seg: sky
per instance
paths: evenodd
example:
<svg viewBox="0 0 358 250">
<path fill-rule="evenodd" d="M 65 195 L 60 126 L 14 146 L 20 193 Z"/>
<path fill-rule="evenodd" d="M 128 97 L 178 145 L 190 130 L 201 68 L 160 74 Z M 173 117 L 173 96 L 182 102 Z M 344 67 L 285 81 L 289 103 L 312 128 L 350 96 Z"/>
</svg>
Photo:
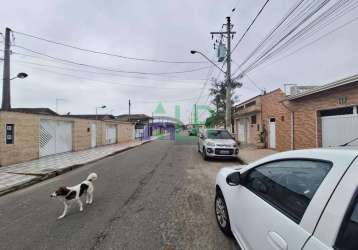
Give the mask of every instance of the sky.
<svg viewBox="0 0 358 250">
<path fill-rule="evenodd" d="M 75 0 L 36 0 L 28 1 L 12 0 L 2 4 L 0 11 L 0 32 L 4 33 L 7 26 L 14 31 L 12 39 L 11 76 L 15 76 L 19 72 L 26 72 L 29 76 L 25 79 L 16 79 L 11 82 L 12 107 L 48 107 L 57 111 L 62 114 L 94 114 L 97 108 L 105 104 L 106 109 L 98 109 L 99 113 L 123 114 L 128 112 L 128 100 L 131 99 L 131 112 L 151 115 L 158 103 L 162 102 L 167 114 L 173 117 L 175 104 L 180 106 L 182 121 L 189 122 L 194 103 L 201 105 L 210 104 L 209 90 L 211 78 L 216 77 L 223 80 L 223 74 L 218 74 L 219 71 L 198 54 L 190 55 L 190 50 L 199 50 L 218 64 L 210 31 L 220 31 L 227 16 L 231 16 L 234 32 L 233 45 L 235 45 L 266 0 L 228 0 L 224 1 L 204 0 L 155 0 L 151 1 L 139 0 Z M 301 41 L 251 71 L 240 80 L 243 84 L 242 88 L 235 90 L 235 102 L 241 102 L 265 91 L 283 88 L 284 84 L 320 85 L 332 82 L 357 73 L 358 21 L 353 21 L 349 24 L 311 44 L 314 40 L 358 16 L 358 9 L 353 9 L 335 22 L 329 22 L 326 28 L 317 30 L 308 38 Z M 232 66 L 233 72 L 297 1 L 293 0 L 275 0 L 268 3 L 257 20 L 232 54 Z M 126 59 L 90 53 L 31 38 L 15 32 L 21 32 L 86 49 L 106 52 L 128 57 L 152 59 L 187 63 L 161 63 Z M 51 59 L 35 53 L 33 51 L 54 57 L 94 66 L 88 67 Z M 3 36 L 0 40 L 1 53 L 3 53 Z M 206 118 L 204 112 L 200 118 Z M 340 1 L 332 0 L 331 4 Z M 173 72 L 190 71 L 185 73 Z"/>
</svg>

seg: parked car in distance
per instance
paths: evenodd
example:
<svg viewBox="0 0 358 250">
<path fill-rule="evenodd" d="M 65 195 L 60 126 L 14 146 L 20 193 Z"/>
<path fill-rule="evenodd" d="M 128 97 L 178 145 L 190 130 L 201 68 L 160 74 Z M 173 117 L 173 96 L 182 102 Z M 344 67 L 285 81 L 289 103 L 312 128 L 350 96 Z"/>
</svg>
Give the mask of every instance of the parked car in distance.
<svg viewBox="0 0 358 250">
<path fill-rule="evenodd" d="M 202 155 L 203 159 L 206 160 L 213 157 L 236 158 L 238 157 L 239 151 L 238 145 L 233 136 L 225 129 L 204 129 L 200 131 L 198 139 L 198 150 Z"/>
<path fill-rule="evenodd" d="M 197 132 L 198 134 L 197 130 L 198 132 L 197 128 L 193 128 L 189 130 L 189 136 L 197 136 Z"/>
<path fill-rule="evenodd" d="M 225 234 L 233 235 L 242 249 L 262 250 L 281 249 L 326 250 L 330 249 L 345 250 L 358 249 L 358 149 L 341 148 L 339 149 L 315 149 L 291 151 L 275 154 L 241 168 L 224 168 L 219 171 L 216 180 L 216 187 L 215 208 L 218 225 Z"/>
</svg>

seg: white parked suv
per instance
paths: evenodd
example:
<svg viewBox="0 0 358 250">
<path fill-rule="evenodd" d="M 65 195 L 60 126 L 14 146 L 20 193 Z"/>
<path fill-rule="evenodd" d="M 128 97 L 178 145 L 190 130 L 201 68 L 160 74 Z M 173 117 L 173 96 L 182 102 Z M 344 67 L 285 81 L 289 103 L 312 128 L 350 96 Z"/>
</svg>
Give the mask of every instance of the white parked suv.
<svg viewBox="0 0 358 250">
<path fill-rule="evenodd" d="M 343 148 L 341 149 L 317 149 L 290 151 L 273 155 L 241 168 L 224 168 L 219 171 L 216 181 L 216 189 L 215 208 L 218 225 L 225 234 L 233 234 L 242 249 L 265 250 L 277 249 L 302 250 L 358 250 L 358 150 Z"/>
<path fill-rule="evenodd" d="M 239 149 L 234 137 L 225 129 L 205 129 L 200 131 L 198 137 L 198 151 L 202 154 L 204 161 L 211 157 L 237 158 L 239 151 Z"/>
</svg>

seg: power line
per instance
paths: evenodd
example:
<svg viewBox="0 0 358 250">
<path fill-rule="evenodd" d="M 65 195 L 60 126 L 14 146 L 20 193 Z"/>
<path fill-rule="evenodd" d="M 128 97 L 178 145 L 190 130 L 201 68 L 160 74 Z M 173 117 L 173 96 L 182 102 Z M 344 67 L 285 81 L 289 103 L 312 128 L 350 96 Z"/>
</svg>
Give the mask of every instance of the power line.
<svg viewBox="0 0 358 250">
<path fill-rule="evenodd" d="M 284 23 L 301 5 L 304 1 L 305 0 L 298 0 L 294 6 L 289 10 L 279 22 L 278 24 L 273 27 L 273 28 L 258 45 L 243 61 L 234 72 L 233 75 L 235 75 L 240 68 L 251 58 L 263 47 L 265 43 L 269 41 L 275 33 Z"/>
<path fill-rule="evenodd" d="M 12 30 L 12 32 L 18 34 L 29 37 L 39 40 L 58 45 L 78 50 L 95 54 L 97 54 L 125 59 L 138 61 L 142 61 L 155 63 L 159 63 L 180 64 L 203 64 L 203 63 L 207 64 L 207 62 L 205 61 L 175 61 L 156 59 L 141 58 L 125 56 L 107 52 L 87 49 L 72 45 L 60 42 L 55 41 L 37 36 L 30 34 L 22 32 Z"/>
<path fill-rule="evenodd" d="M 246 74 L 245 75 L 251 84 L 256 87 L 256 88 L 262 92 L 266 91 L 258 85 L 255 81 L 252 81 L 254 80 L 250 77 L 248 76 L 250 75 Z"/>
<path fill-rule="evenodd" d="M 358 7 L 358 5 L 354 6 L 349 6 L 354 8 L 349 8 L 343 9 L 353 3 L 346 0 L 341 0 L 336 3 L 329 8 L 312 21 L 302 29 L 295 34 L 290 38 L 283 43 L 280 44 L 288 35 L 282 38 L 279 42 L 269 49 L 247 67 L 244 71 L 244 73 L 248 72 L 259 66 L 261 64 L 288 48 L 298 40 L 308 36 L 309 35 L 316 34 L 315 30 L 316 31 L 320 30 L 325 27 L 333 21 L 335 21 L 342 16 L 353 9 Z M 314 30 L 310 33 L 308 32 Z"/>
<path fill-rule="evenodd" d="M 312 41 L 300 47 L 286 55 L 273 61 L 270 65 L 274 64 L 286 58 L 291 56 L 304 49 L 310 46 L 324 38 L 339 30 L 352 23 L 357 21 L 358 19 L 358 17 L 355 17 L 355 18 L 328 32 L 319 37 Z M 261 65 L 257 66 L 260 67 Z"/>
<path fill-rule="evenodd" d="M 309 12 L 300 20 L 294 25 L 294 27 L 287 32 L 285 32 L 283 36 L 280 36 L 278 41 L 271 45 L 265 50 L 252 62 L 243 70 L 241 71 L 245 74 L 247 72 L 259 62 L 265 58 L 265 56 L 270 55 L 276 48 L 284 45 L 284 43 L 285 39 L 289 37 L 291 35 L 299 28 L 309 19 L 313 16 L 326 5 L 328 4 L 330 0 L 325 0 L 323 1 L 318 3 L 315 7 L 311 8 Z M 235 73 L 253 56 L 252 54 L 242 62 L 237 69 Z M 260 46 L 264 43 L 261 42 L 259 46 Z M 281 22 L 280 25 L 282 24 Z"/>
<path fill-rule="evenodd" d="M 253 20 L 245 31 L 236 44 L 232 50 L 231 53 L 235 52 L 234 51 L 240 43 L 244 38 L 248 32 L 251 28 L 252 26 L 260 15 L 266 6 L 269 2 L 271 0 L 266 0 L 266 1 L 257 14 Z"/>
<path fill-rule="evenodd" d="M 111 81 L 98 80 L 90 78 L 80 76 L 64 73 L 62 73 L 54 71 L 42 69 L 34 67 L 31 67 L 36 70 L 45 72 L 58 75 L 84 80 L 88 81 L 101 83 L 106 84 L 122 85 L 130 87 L 150 88 L 161 89 L 172 89 L 170 90 L 177 89 L 175 90 L 182 89 L 199 89 L 197 88 L 191 88 L 185 87 L 187 88 L 179 87 L 181 88 L 176 87 L 172 87 L 156 86 L 146 85 L 130 84 L 122 83 Z"/>
<path fill-rule="evenodd" d="M 145 72 L 133 71 L 129 71 L 114 69 L 87 64 L 74 61 L 53 56 L 40 52 L 30 49 L 19 45 L 15 45 L 13 46 L 33 53 L 36 54 L 56 60 L 69 63 L 72 64 L 93 68 L 106 71 L 131 74 L 152 75 L 163 75 L 178 74 L 189 73 L 197 71 L 199 71 L 210 68 L 210 66 L 203 67 L 189 70 L 172 72 L 158 72 L 160 73 L 154 72 Z"/>
<path fill-rule="evenodd" d="M 20 63 L 48 68 L 53 68 L 70 71 L 80 72 L 92 74 L 116 77 L 132 79 L 138 79 L 152 81 L 156 81 L 175 82 L 179 82 L 187 84 L 191 84 L 195 82 L 201 82 L 207 80 L 205 79 L 168 79 L 158 78 L 160 79 L 147 78 L 136 76 L 124 76 L 119 74 L 106 72 L 98 72 L 75 68 L 63 67 L 55 65 L 37 63 L 35 62 L 27 61 L 15 59 L 14 61 Z M 189 82 L 184 82 L 186 81 L 191 81 Z M 17 54 L 19 53 L 14 53 Z"/>
</svg>

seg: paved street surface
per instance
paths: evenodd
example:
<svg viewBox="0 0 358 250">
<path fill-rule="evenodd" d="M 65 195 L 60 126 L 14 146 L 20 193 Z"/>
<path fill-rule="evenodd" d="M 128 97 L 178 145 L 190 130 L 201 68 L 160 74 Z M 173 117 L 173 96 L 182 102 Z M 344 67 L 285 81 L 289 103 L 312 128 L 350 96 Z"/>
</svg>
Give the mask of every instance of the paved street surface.
<svg viewBox="0 0 358 250">
<path fill-rule="evenodd" d="M 222 162 L 218 161 L 204 162 L 197 152 L 194 138 L 187 138 L 176 142 L 164 140 L 156 141 L 88 165 L 22 190 L 0 197 L 0 249 L 163 249 L 238 249 L 233 240 L 226 238 L 220 231 L 216 224 L 213 207 L 214 193 L 214 180 L 216 172 L 223 166 L 238 164 L 237 162 Z M 62 185 L 74 185 L 83 180 L 91 172 L 95 172 L 100 176 L 96 183 L 94 204 L 84 206 L 84 212 L 80 213 L 75 205 L 71 208 L 68 216 L 61 220 L 56 219 L 62 212 L 63 206 L 58 200 L 49 198 L 49 194 Z"/>
<path fill-rule="evenodd" d="M 69 152 L 40 158 L 32 161 L 0 167 L 0 194 L 9 190 L 14 189 L 30 182 L 40 181 L 44 176 L 59 173 L 73 166 L 77 166 L 94 161 L 127 149 L 141 145 L 144 141 L 134 141 L 130 142 L 105 146 L 91 149 L 74 152 Z"/>
</svg>

